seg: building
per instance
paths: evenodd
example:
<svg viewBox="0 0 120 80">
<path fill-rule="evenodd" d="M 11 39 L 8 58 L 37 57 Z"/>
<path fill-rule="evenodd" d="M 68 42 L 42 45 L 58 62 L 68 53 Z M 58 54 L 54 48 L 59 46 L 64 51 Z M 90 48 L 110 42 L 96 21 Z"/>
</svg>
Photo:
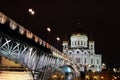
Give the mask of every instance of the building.
<svg viewBox="0 0 120 80">
<path fill-rule="evenodd" d="M 85 75 L 85 80 L 119 80 L 117 77 L 112 75 L 112 72 L 108 71 L 103 71 L 101 72 L 86 72 Z"/>
<path fill-rule="evenodd" d="M 7 70 L 12 71 L 26 71 L 29 70 L 20 64 L 14 61 L 7 58 L 8 57 L 0 56 L 0 71 L 9 71 Z"/>
<path fill-rule="evenodd" d="M 84 71 L 82 72 L 86 71 L 90 71 L 88 70 L 93 71 L 101 71 L 102 69 L 102 55 L 100 54 L 95 54 L 95 42 L 92 40 L 88 40 L 88 39 L 87 35 L 83 33 L 77 33 L 79 32 L 72 34 L 70 38 L 70 42 L 68 41 L 63 41 L 63 53 L 64 53 L 70 57 L 76 64 L 77 62 L 77 64 L 80 68 L 79 72 L 80 71 Z"/>
<path fill-rule="evenodd" d="M 5 57 L 1 56 L 0 55 L 1 59 L 0 62 L 0 66 L 5 67 L 21 67 L 21 65 L 16 62 L 9 59 Z"/>
</svg>

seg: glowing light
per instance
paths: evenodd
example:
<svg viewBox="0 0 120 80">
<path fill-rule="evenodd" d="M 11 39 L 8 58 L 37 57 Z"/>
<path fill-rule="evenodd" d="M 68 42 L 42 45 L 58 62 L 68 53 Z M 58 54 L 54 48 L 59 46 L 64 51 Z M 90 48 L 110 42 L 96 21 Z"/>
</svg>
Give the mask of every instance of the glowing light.
<svg viewBox="0 0 120 80">
<path fill-rule="evenodd" d="M 5 24 L 5 23 L 7 19 L 7 18 L 4 14 L 0 13 L 0 22 L 1 24 Z"/>
<path fill-rule="evenodd" d="M 32 80 L 32 75 L 31 77 L 30 72 L 20 72 L 10 71 L 12 72 L 6 71 L 2 71 L 1 73 L 0 80 Z"/>
<path fill-rule="evenodd" d="M 26 33 L 25 32 L 25 29 L 22 27 L 19 28 L 19 33 L 22 34 Z"/>
<path fill-rule="evenodd" d="M 35 12 L 34 10 L 30 8 L 28 11 L 32 16 L 33 14 L 34 16 Z"/>
<path fill-rule="evenodd" d="M 89 79 L 89 76 L 87 74 L 85 78 L 88 79 Z"/>
<path fill-rule="evenodd" d="M 42 45 L 42 39 L 39 38 L 39 44 Z"/>
<path fill-rule="evenodd" d="M 100 71 L 100 69 L 97 69 L 97 71 Z"/>
<path fill-rule="evenodd" d="M 30 33 L 27 29 L 26 34 L 27 38 L 28 38 L 32 39 L 33 35 L 31 31 Z"/>
<path fill-rule="evenodd" d="M 39 39 L 35 34 L 35 41 L 36 43 L 40 40 Z"/>
<path fill-rule="evenodd" d="M 114 70 L 112 71 L 117 72 L 117 69 L 115 68 L 112 69 Z"/>
<path fill-rule="evenodd" d="M 47 31 L 50 32 L 51 32 L 51 30 L 48 26 Z"/>
<path fill-rule="evenodd" d="M 15 23 L 15 22 L 11 20 L 10 23 L 10 27 L 12 30 L 16 30 L 17 28 L 17 23 Z"/>
<path fill-rule="evenodd" d="M 32 11 L 31 14 L 34 15 L 35 13 L 36 12 Z"/>
<path fill-rule="evenodd" d="M 97 76 L 92 77 L 96 80 L 97 80 Z"/>
<path fill-rule="evenodd" d="M 106 69 L 106 64 L 104 62 L 102 65 L 102 69 Z"/>
<path fill-rule="evenodd" d="M 30 12 L 34 11 L 30 8 L 29 11 Z"/>
<path fill-rule="evenodd" d="M 103 75 L 102 77 L 101 75 L 101 79 L 104 79 Z"/>
<path fill-rule="evenodd" d="M 59 37 L 55 38 L 58 40 L 56 41 L 60 41 L 60 38 Z"/>
</svg>

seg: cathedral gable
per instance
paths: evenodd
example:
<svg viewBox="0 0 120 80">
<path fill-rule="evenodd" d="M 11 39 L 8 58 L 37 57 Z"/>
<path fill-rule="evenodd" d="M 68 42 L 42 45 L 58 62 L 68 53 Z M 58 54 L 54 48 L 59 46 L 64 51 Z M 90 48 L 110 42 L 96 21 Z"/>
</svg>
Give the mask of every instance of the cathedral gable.
<svg viewBox="0 0 120 80">
<path fill-rule="evenodd" d="M 76 49 L 75 51 L 74 49 L 74 54 L 83 54 L 82 50 L 78 49 Z"/>
<path fill-rule="evenodd" d="M 89 54 L 88 51 L 84 51 L 83 54 Z"/>
</svg>

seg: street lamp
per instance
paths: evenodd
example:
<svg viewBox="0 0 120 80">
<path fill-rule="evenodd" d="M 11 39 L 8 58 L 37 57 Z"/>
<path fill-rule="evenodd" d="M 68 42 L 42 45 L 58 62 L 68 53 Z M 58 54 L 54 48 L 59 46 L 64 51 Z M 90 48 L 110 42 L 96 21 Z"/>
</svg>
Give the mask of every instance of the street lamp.
<svg viewBox="0 0 120 80">
<path fill-rule="evenodd" d="M 32 12 L 33 10 L 31 8 L 27 11 Z"/>
<path fill-rule="evenodd" d="M 60 41 L 60 38 L 59 37 L 55 38 L 58 40 L 56 41 Z"/>
<path fill-rule="evenodd" d="M 58 44 L 60 40 L 60 38 L 58 37 L 56 37 L 57 43 L 57 47 L 58 49 Z"/>
<path fill-rule="evenodd" d="M 48 42 L 49 44 L 49 40 L 51 29 L 50 27 L 47 27 L 48 35 Z"/>
<path fill-rule="evenodd" d="M 33 9 L 29 8 L 28 11 L 32 16 L 33 14 L 34 16 L 35 12 Z"/>
<path fill-rule="evenodd" d="M 51 32 L 51 30 L 48 26 L 47 31 L 50 32 Z"/>
<path fill-rule="evenodd" d="M 102 65 L 102 69 L 106 69 L 106 64 L 104 62 Z"/>
</svg>

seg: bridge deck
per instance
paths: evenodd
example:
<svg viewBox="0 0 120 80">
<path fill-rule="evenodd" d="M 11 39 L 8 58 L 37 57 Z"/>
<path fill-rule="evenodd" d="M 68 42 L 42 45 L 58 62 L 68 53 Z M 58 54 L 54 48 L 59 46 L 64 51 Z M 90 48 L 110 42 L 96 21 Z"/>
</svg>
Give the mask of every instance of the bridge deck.
<svg viewBox="0 0 120 80">
<path fill-rule="evenodd" d="M 26 43 L 35 47 L 42 48 L 43 50 L 51 52 L 51 50 L 41 45 L 40 45 L 34 41 L 34 36 L 33 39 L 30 39 L 25 36 L 25 35 L 26 34 L 22 35 L 18 33 L 18 30 L 16 30 L 14 31 L 9 28 L 9 23 L 4 24 L 6 25 L 2 24 L 0 24 L 0 32 L 4 33 L 10 36 L 15 39 L 17 39 L 23 42 L 28 42 Z"/>
</svg>

